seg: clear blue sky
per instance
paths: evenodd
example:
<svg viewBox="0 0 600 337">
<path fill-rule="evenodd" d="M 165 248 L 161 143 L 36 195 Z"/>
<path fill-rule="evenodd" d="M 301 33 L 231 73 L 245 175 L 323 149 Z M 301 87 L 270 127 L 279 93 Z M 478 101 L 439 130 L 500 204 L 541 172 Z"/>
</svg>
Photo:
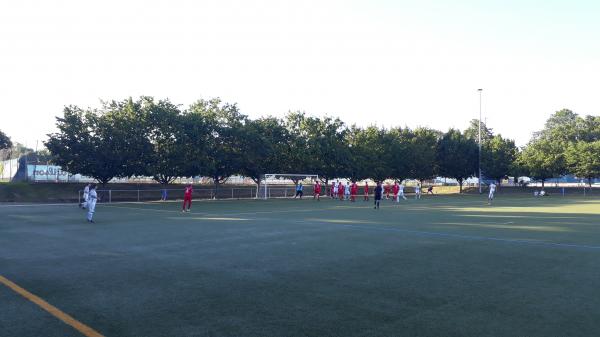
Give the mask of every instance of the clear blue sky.
<svg viewBox="0 0 600 337">
<path fill-rule="evenodd" d="M 218 96 L 226 101 L 238 103 L 242 111 L 252 117 L 267 115 L 283 116 L 288 110 L 303 110 L 310 114 L 338 116 L 348 123 L 432 127 L 443 130 L 452 127 L 464 129 L 469 119 L 478 117 L 479 105 L 476 88 L 483 88 L 483 112 L 489 126 L 523 146 L 551 113 L 562 108 L 569 108 L 580 114 L 600 114 L 598 92 L 600 73 L 600 2 L 592 1 L 155 1 L 110 1 L 97 2 L 73 1 L 4 1 L 0 3 L 0 88 L 2 102 L 0 128 L 15 140 L 31 146 L 54 130 L 54 116 L 61 114 L 63 105 L 99 106 L 99 99 L 122 99 L 130 96 L 149 95 L 170 99 L 185 106 L 197 99 Z"/>
</svg>

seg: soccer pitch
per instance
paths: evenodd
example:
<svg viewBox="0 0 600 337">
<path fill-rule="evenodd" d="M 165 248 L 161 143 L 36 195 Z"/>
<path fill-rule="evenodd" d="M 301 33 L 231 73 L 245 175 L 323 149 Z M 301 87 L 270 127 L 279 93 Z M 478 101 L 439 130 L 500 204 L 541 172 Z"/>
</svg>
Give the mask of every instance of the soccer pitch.
<svg viewBox="0 0 600 337">
<path fill-rule="evenodd" d="M 344 202 L 328 200 L 210 201 L 194 202 L 191 213 L 181 214 L 181 203 L 150 203 L 98 204 L 94 224 L 87 224 L 84 212 L 73 205 L 0 205 L 0 325 L 0 336 L 81 336 L 78 330 L 60 320 L 60 313 L 68 314 L 77 323 L 104 336 L 599 336 L 600 328 L 600 199 L 582 198 L 498 196 L 493 207 L 487 206 L 485 196 L 437 196 L 395 204 L 384 199 L 381 210 L 374 210 L 371 202 Z M 46 311 L 30 300 L 35 295 L 57 310 Z M 29 293 L 20 295 L 8 282 Z"/>
</svg>

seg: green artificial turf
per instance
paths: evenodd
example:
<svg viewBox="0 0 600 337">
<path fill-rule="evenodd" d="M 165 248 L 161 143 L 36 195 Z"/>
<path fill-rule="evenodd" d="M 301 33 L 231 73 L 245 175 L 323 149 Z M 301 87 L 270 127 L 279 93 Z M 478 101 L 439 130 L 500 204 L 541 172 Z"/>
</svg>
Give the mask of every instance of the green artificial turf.
<svg viewBox="0 0 600 337">
<path fill-rule="evenodd" d="M 0 206 L 0 274 L 107 336 L 600 336 L 600 198 L 500 196 L 492 206 L 487 206 L 485 196 L 428 196 L 419 201 L 410 199 L 398 205 L 386 200 L 379 211 L 373 209 L 371 203 L 324 200 L 214 201 L 194 202 L 191 214 L 181 214 L 179 203 L 99 204 L 93 225 L 85 222 L 85 213 L 73 205 L 51 206 Z M 78 336 L 77 332 L 0 284 L 0 336 Z"/>
</svg>

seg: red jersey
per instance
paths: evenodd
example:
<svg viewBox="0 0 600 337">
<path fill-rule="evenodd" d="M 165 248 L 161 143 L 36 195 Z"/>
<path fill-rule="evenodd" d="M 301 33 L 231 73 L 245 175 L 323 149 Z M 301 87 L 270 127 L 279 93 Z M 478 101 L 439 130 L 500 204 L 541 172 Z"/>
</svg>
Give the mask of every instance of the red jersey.
<svg viewBox="0 0 600 337">
<path fill-rule="evenodd" d="M 395 184 L 393 187 L 393 192 L 394 194 L 398 194 L 399 190 L 399 185 Z"/>
<path fill-rule="evenodd" d="M 390 191 L 390 186 L 386 184 L 384 187 L 384 191 L 387 193 L 391 192 Z"/>
<path fill-rule="evenodd" d="M 193 188 L 190 186 L 185 188 L 184 197 L 190 197 L 192 196 Z"/>
<path fill-rule="evenodd" d="M 358 191 L 358 187 L 356 183 L 353 183 L 351 186 L 351 193 L 352 195 L 356 195 Z"/>
<path fill-rule="evenodd" d="M 338 195 L 343 195 L 344 193 L 344 185 L 340 183 L 338 186 Z"/>
<path fill-rule="evenodd" d="M 315 183 L 314 189 L 314 193 L 320 193 L 321 191 L 321 185 L 317 183 L 316 185 Z"/>
<path fill-rule="evenodd" d="M 369 193 L 369 188 L 368 183 L 365 183 L 364 191 L 366 195 L 367 194 Z"/>
</svg>

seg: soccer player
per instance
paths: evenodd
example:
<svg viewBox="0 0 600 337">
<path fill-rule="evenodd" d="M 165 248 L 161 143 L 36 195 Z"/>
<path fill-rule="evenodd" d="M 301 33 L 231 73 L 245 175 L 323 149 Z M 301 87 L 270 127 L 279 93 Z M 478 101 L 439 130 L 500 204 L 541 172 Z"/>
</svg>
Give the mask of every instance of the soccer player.
<svg viewBox="0 0 600 337">
<path fill-rule="evenodd" d="M 88 202 L 90 186 L 91 184 L 88 183 L 85 187 L 83 191 L 83 202 L 79 204 L 80 208 L 85 209 L 86 209 Z"/>
<path fill-rule="evenodd" d="M 364 192 L 364 201 L 369 201 L 369 189 L 368 182 L 365 181 Z"/>
<path fill-rule="evenodd" d="M 296 193 L 294 197 L 295 200 L 299 195 L 300 200 L 302 198 L 303 194 L 303 187 L 302 183 L 299 183 L 296 187 Z"/>
<path fill-rule="evenodd" d="M 349 200 L 350 198 L 350 182 L 347 182 L 345 186 L 344 187 L 344 200 Z"/>
<path fill-rule="evenodd" d="M 182 212 L 190 212 L 190 210 L 192 202 L 192 197 L 193 189 L 192 184 L 188 184 L 185 188 L 184 193 L 184 198 Z M 186 206 L 187 204 L 187 208 L 186 210 Z"/>
<path fill-rule="evenodd" d="M 404 193 L 404 185 L 402 184 L 399 185 L 399 190 L 397 198 L 397 201 L 398 203 L 401 196 L 404 200 L 408 200 L 407 199 Z"/>
<path fill-rule="evenodd" d="M 336 199 L 338 197 L 339 181 L 339 180 L 335 182 L 333 187 L 332 196 L 333 194 L 333 199 Z"/>
<path fill-rule="evenodd" d="M 432 185 L 430 186 L 429 186 L 427 190 L 427 194 L 432 194 L 432 195 L 434 194 L 433 191 L 434 186 Z"/>
<path fill-rule="evenodd" d="M 495 183 L 492 182 L 489 186 L 488 203 L 488 205 L 491 205 L 494 198 L 494 194 L 496 189 L 496 187 Z"/>
<path fill-rule="evenodd" d="M 415 187 L 415 199 L 420 199 L 421 197 L 421 186 L 420 182 L 417 182 L 417 185 Z"/>
<path fill-rule="evenodd" d="M 355 202 L 358 191 L 358 186 L 355 181 L 353 181 L 350 190 L 351 195 L 350 197 L 352 202 Z"/>
<path fill-rule="evenodd" d="M 162 186 L 165 188 L 161 189 L 161 201 L 166 201 L 167 199 L 167 190 L 166 186 Z"/>
<path fill-rule="evenodd" d="M 395 181 L 395 182 L 392 188 L 393 196 L 394 194 L 393 200 L 396 200 L 394 201 L 399 202 L 399 194 L 398 196 L 399 190 L 399 186 L 398 181 Z"/>
<path fill-rule="evenodd" d="M 384 189 L 380 181 L 378 181 L 376 187 L 375 185 L 374 194 L 374 209 L 379 209 L 380 205 L 380 201 L 381 201 Z"/>
<path fill-rule="evenodd" d="M 384 187 L 384 190 L 386 195 L 386 199 L 389 199 L 390 190 L 390 186 L 387 182 Z"/>
<path fill-rule="evenodd" d="M 317 180 L 314 186 L 314 192 L 313 199 L 315 199 L 316 198 L 319 202 L 320 200 L 321 186 L 318 180 Z"/>
<path fill-rule="evenodd" d="M 343 201 L 344 199 L 344 185 L 342 183 L 338 183 L 338 188 L 337 193 L 338 191 L 338 197 L 340 201 Z"/>
<path fill-rule="evenodd" d="M 95 212 L 95 208 L 98 197 L 97 196 L 96 188 L 96 184 L 89 184 L 88 196 L 88 200 L 86 202 L 88 209 L 87 217 L 87 221 L 91 223 L 94 223 L 93 218 L 93 216 Z"/>
<path fill-rule="evenodd" d="M 336 188 L 335 183 L 333 180 L 330 188 L 329 194 L 332 199 L 335 199 Z"/>
</svg>

